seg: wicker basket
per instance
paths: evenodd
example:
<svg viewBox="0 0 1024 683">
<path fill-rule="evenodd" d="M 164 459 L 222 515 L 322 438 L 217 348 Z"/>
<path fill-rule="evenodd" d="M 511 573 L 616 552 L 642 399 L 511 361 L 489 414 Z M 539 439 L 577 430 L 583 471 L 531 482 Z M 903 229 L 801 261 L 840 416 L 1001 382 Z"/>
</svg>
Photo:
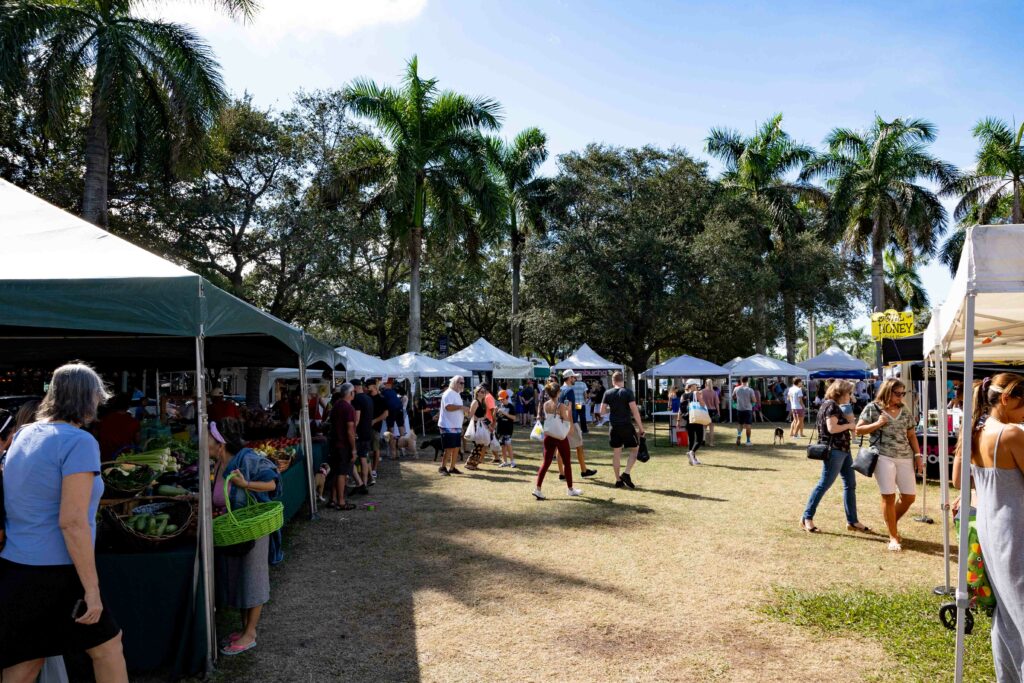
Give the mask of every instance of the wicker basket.
<svg viewBox="0 0 1024 683">
<path fill-rule="evenodd" d="M 110 497 L 131 498 L 136 496 L 141 493 L 155 482 L 159 475 L 152 467 L 142 464 L 126 463 L 109 463 L 101 466 L 101 475 L 102 473 L 105 488 L 104 495 Z M 125 464 L 131 464 L 148 471 L 149 475 L 148 481 L 141 485 L 130 489 L 120 488 L 110 483 L 106 476 L 106 472 L 109 470 Z"/>
<path fill-rule="evenodd" d="M 105 526 L 111 533 L 111 541 L 137 549 L 155 548 L 186 535 L 194 535 L 195 531 L 196 510 L 194 497 L 176 497 L 152 496 L 141 497 L 105 504 L 102 509 Z M 139 532 L 128 526 L 126 522 L 136 513 L 140 514 L 144 511 L 149 512 L 157 511 L 170 515 L 169 523 L 177 525 L 178 529 L 171 533 L 156 537 Z"/>
<path fill-rule="evenodd" d="M 213 537 L 215 546 L 228 546 L 262 538 L 282 528 L 284 521 L 284 504 L 278 501 L 262 503 L 255 502 L 255 498 L 247 490 L 248 506 L 232 511 L 230 502 L 229 482 L 236 474 L 232 473 L 225 479 L 224 486 L 225 501 L 227 509 L 226 513 L 213 519 Z"/>
</svg>

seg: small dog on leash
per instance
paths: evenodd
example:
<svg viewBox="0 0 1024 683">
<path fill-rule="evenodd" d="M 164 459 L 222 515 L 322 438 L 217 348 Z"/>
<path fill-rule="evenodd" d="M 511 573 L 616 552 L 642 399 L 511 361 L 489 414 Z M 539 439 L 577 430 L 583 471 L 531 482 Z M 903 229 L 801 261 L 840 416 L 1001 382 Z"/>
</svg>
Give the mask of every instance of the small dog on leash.
<svg viewBox="0 0 1024 683">
<path fill-rule="evenodd" d="M 435 451 L 433 460 L 436 462 L 438 458 L 443 451 L 442 439 L 440 436 L 420 443 L 419 449 L 422 450 L 432 447 Z"/>
<path fill-rule="evenodd" d="M 315 475 L 315 485 L 319 501 L 325 501 L 324 492 L 325 484 L 331 468 L 328 463 L 323 463 L 320 467 L 318 472 Z"/>
<path fill-rule="evenodd" d="M 784 430 L 778 426 L 774 431 L 773 445 L 784 445 L 785 441 Z"/>
</svg>

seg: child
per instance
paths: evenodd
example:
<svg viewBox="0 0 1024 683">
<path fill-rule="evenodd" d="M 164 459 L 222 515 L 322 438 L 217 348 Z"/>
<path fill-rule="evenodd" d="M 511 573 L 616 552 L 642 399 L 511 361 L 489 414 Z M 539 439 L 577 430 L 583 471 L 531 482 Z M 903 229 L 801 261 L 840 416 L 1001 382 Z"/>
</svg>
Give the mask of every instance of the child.
<svg viewBox="0 0 1024 683">
<path fill-rule="evenodd" d="M 509 400 L 509 391 L 501 390 L 498 395 L 499 402 L 496 408 L 496 437 L 501 447 L 502 460 L 500 467 L 516 468 L 512 446 L 512 438 L 515 424 L 514 409 Z"/>
</svg>

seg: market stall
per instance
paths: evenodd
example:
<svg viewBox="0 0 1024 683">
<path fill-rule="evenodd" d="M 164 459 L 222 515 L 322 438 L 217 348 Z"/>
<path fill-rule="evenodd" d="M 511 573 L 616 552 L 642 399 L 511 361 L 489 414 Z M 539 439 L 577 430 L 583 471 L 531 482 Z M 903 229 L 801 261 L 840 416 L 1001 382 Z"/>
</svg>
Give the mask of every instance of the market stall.
<svg viewBox="0 0 1024 683">
<path fill-rule="evenodd" d="M 4 226 L 5 265 L 0 277 L 0 362 L 9 367 L 51 367 L 79 358 L 103 368 L 156 368 L 194 371 L 198 420 L 197 472 L 210 471 L 206 408 L 206 367 L 239 366 L 275 367 L 297 362 L 304 380 L 307 366 L 334 367 L 334 351 L 295 328 L 218 289 L 203 278 L 112 235 L 0 179 L 0 225 Z M 147 632 L 147 623 L 157 620 L 194 629 L 177 634 L 182 643 L 202 638 L 199 652 L 177 652 L 175 658 L 186 672 L 212 668 L 218 650 L 213 626 L 211 501 L 209 486 L 197 486 L 196 536 L 180 528 L 173 539 L 151 538 L 146 542 L 161 549 L 136 560 L 158 572 L 188 567 L 187 580 L 167 576 L 154 584 L 187 587 L 190 595 L 178 595 L 172 603 L 175 614 L 155 613 L 152 600 L 125 605 L 117 616 L 125 631 Z M 151 654 L 134 649 L 135 637 L 125 637 L 126 659 L 137 668 L 155 663 Z M 98 566 L 109 568 L 101 577 L 102 585 L 117 589 L 118 557 L 98 559 Z M 307 418 L 303 436 L 303 452 L 308 466 L 313 456 Z M 176 546 L 176 557 L 189 552 L 193 561 L 158 557 Z M 193 618 L 183 619 L 177 610 L 195 608 Z M 311 513 L 315 512 L 315 497 L 309 496 Z M 311 492 L 312 476 L 302 486 Z"/>
<path fill-rule="evenodd" d="M 657 392 L 657 379 L 662 378 L 680 378 L 684 380 L 688 378 L 695 378 L 699 379 L 729 377 L 729 370 L 708 361 L 687 355 L 681 355 L 665 361 L 647 370 L 641 374 L 642 378 L 653 380 L 655 384 L 654 389 L 651 393 L 652 398 Z M 654 443 L 657 444 L 657 420 L 658 416 L 671 418 L 672 410 L 660 411 L 653 410 L 653 397 L 651 414 L 654 425 Z M 670 433 L 670 439 L 674 438 Z"/>
<path fill-rule="evenodd" d="M 465 348 L 449 356 L 445 360 L 449 363 L 460 367 L 475 374 L 487 373 L 494 378 L 524 379 L 533 377 L 534 371 L 533 363 L 528 360 L 518 358 L 496 347 L 482 337 Z"/>
<path fill-rule="evenodd" d="M 926 359 L 934 362 L 939 386 L 945 386 L 948 362 L 962 362 L 964 383 L 969 388 L 974 382 L 974 363 L 1024 361 L 1024 224 L 968 227 L 958 268 L 946 300 L 940 308 L 935 309 L 924 335 L 923 346 Z M 965 615 L 970 597 L 967 590 L 968 524 L 960 524 L 957 580 L 956 585 L 956 649 L 955 682 L 961 683 L 964 677 L 964 661 Z M 961 510 L 971 510 L 970 470 L 973 444 L 971 439 L 963 439 L 961 477 Z M 945 551 L 944 559 L 948 568 L 948 483 L 943 475 L 941 484 Z M 971 391 L 965 391 L 963 398 L 963 425 L 973 424 L 975 408 Z M 940 449 L 947 441 L 948 426 L 944 400 L 939 405 Z"/>
<path fill-rule="evenodd" d="M 860 359 L 854 357 L 837 346 L 832 346 L 814 357 L 795 364 L 808 372 L 811 379 L 864 379 L 871 375 L 870 369 L 867 363 Z"/>
<path fill-rule="evenodd" d="M 368 354 L 345 346 L 334 349 L 339 357 L 344 370 L 345 379 L 350 380 L 354 378 L 387 378 L 389 374 L 389 367 L 386 361 L 376 356 Z"/>
<path fill-rule="evenodd" d="M 386 361 L 390 376 L 409 380 L 412 394 L 411 401 L 423 393 L 422 378 L 438 378 L 445 379 L 457 376 L 468 377 L 471 373 L 456 365 L 415 352 L 408 352 Z M 420 415 L 421 434 L 426 434 L 426 418 L 421 410 Z"/>
<path fill-rule="evenodd" d="M 625 366 L 607 360 L 601 356 L 585 343 L 563 360 L 550 367 L 552 372 L 556 374 L 568 369 L 579 372 L 585 376 L 594 376 L 607 375 L 617 370 L 622 372 Z"/>
<path fill-rule="evenodd" d="M 725 399 L 729 404 L 729 417 L 732 422 L 732 402 L 731 397 L 735 378 L 747 377 L 752 378 L 771 378 L 775 377 L 784 378 L 801 377 L 806 380 L 809 374 L 806 369 L 788 363 L 784 361 L 759 354 L 755 354 L 744 359 L 731 361 L 723 366 L 727 368 L 729 372 L 728 392 Z"/>
</svg>

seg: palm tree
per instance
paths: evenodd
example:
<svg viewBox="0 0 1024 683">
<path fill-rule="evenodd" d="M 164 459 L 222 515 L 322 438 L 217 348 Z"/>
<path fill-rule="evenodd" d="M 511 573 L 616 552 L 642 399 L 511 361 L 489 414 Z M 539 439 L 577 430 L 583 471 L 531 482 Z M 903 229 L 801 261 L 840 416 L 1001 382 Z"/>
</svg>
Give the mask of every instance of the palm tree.
<svg viewBox="0 0 1024 683">
<path fill-rule="evenodd" d="M 746 199 L 761 216 L 760 229 L 765 251 L 784 250 L 792 236 L 806 228 L 800 202 L 824 206 L 827 202 L 827 195 L 822 189 L 800 180 L 794 180 L 789 177 L 815 156 L 813 148 L 793 141 L 782 128 L 782 114 L 776 114 L 758 128 L 752 137 L 744 138 L 738 131 L 712 128 L 706 141 L 706 150 L 726 165 L 721 180 L 723 188 Z M 787 287 L 782 287 L 787 358 L 791 363 L 795 358 L 797 336 L 796 323 L 796 305 Z M 762 326 L 766 301 L 762 300 L 757 303 Z M 764 353 L 767 340 L 759 340 L 757 352 Z"/>
<path fill-rule="evenodd" d="M 370 80 L 356 79 L 344 89 L 345 100 L 354 112 L 375 124 L 385 140 L 366 135 L 358 142 L 359 151 L 368 162 L 360 168 L 377 187 L 373 199 L 392 205 L 393 229 L 407 244 L 410 269 L 410 297 L 408 351 L 421 350 L 421 269 L 424 241 L 433 237 L 437 243 L 463 241 L 471 252 L 477 242 L 474 228 L 492 226 L 501 212 L 501 196 L 489 173 L 486 141 L 479 131 L 498 129 L 501 105 L 489 98 L 471 98 L 454 92 L 438 90 L 437 79 L 422 79 L 418 72 L 418 59 L 414 56 L 409 62 L 400 88 L 381 86 Z"/>
<path fill-rule="evenodd" d="M 929 307 L 929 299 L 911 258 L 900 258 L 892 250 L 888 250 L 884 255 L 885 289 L 886 307 L 901 310 L 921 311 Z"/>
<path fill-rule="evenodd" d="M 522 251 L 525 237 L 529 232 L 543 229 L 543 210 L 550 187 L 550 179 L 543 177 L 536 177 L 536 173 L 548 156 L 546 135 L 539 128 L 528 128 L 520 133 L 510 142 L 494 137 L 488 138 L 488 153 L 493 170 L 506 195 L 507 224 L 512 262 L 511 305 L 512 328 L 511 353 L 518 356 L 520 352 L 521 327 L 519 318 Z"/>
<path fill-rule="evenodd" d="M 887 122 L 877 116 L 872 127 L 864 132 L 835 128 L 827 138 L 828 151 L 804 167 L 803 178 L 825 177 L 832 192 L 832 220 L 845 229 L 847 244 L 859 253 L 871 252 L 872 311 L 881 312 L 885 307 L 884 251 L 891 246 L 905 253 L 931 255 L 935 252 L 937 238 L 945 231 L 946 213 L 936 193 L 919 183 L 927 180 L 938 185 L 941 193 L 949 193 L 956 185 L 960 175 L 955 167 L 928 154 L 927 146 L 935 139 L 935 128 L 931 123 L 918 119 L 897 119 Z M 880 366 L 880 350 L 876 355 Z"/>
<path fill-rule="evenodd" d="M 85 141 L 85 168 L 82 216 L 100 227 L 107 224 L 108 183 L 111 152 L 132 156 L 148 145 L 160 147 L 162 156 L 181 168 L 197 149 L 227 98 L 218 67 L 208 46 L 188 26 L 136 16 L 144 0 L 0 0 L 0 92 L 22 91 L 33 78 L 38 88 L 37 114 L 44 131 L 52 133 L 67 123 L 77 108 L 88 108 L 89 118 Z M 233 14 L 249 18 L 257 8 L 256 0 L 214 0 L 214 4 Z"/>
<path fill-rule="evenodd" d="M 973 135 L 981 144 L 976 157 L 977 163 L 974 172 L 964 176 L 957 188 L 963 195 L 954 212 L 954 217 L 958 222 L 957 230 L 946 239 L 939 258 L 955 274 L 963 244 L 966 227 L 977 224 L 989 224 L 1001 219 L 1017 225 L 1024 222 L 1024 208 L 1022 204 L 1022 189 L 1024 185 L 1024 123 L 1016 132 L 1004 121 L 992 118 L 981 120 L 974 128 Z"/>
<path fill-rule="evenodd" d="M 870 335 L 860 328 L 848 329 L 840 335 L 846 343 L 846 351 L 857 358 L 863 358 L 865 354 L 869 351 L 873 343 Z"/>
</svg>

